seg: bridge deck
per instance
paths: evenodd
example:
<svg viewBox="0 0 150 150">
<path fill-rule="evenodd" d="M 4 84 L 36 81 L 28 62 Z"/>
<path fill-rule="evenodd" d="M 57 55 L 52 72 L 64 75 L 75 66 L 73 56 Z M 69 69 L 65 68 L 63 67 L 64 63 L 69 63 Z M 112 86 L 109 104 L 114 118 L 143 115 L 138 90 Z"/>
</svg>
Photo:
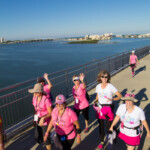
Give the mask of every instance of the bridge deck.
<svg viewBox="0 0 150 150">
<path fill-rule="evenodd" d="M 136 74 L 134 78 L 131 77 L 131 71 L 129 67 L 112 77 L 111 82 L 123 95 L 127 92 L 135 91 L 136 97 L 139 101 L 137 105 L 144 109 L 147 119 L 147 121 L 150 127 L 150 116 L 149 118 L 150 110 L 150 104 L 149 100 L 150 94 L 150 78 L 149 80 L 150 72 L 150 55 L 147 55 L 147 56 L 140 60 L 140 64 L 136 69 Z M 77 145 L 75 141 L 72 149 L 77 150 L 85 150 L 83 149 L 90 150 L 95 150 L 99 144 L 100 140 L 99 138 L 98 125 L 97 119 L 95 117 L 95 112 L 92 106 L 93 105 L 93 101 L 95 98 L 95 88 L 88 92 L 91 96 L 90 105 L 90 119 L 89 123 L 90 125 L 90 129 L 88 133 L 86 135 L 83 131 L 81 137 L 82 137 L 82 141 L 80 145 Z M 44 145 L 39 145 L 35 142 L 34 137 L 34 131 L 33 127 L 32 127 L 27 130 L 23 132 L 16 136 L 8 142 L 5 144 L 6 150 L 42 150 L 40 149 L 46 150 L 46 148 L 42 146 Z M 141 142 L 140 146 L 135 149 L 142 150 L 150 150 L 150 140 L 146 138 L 146 133 L 144 129 L 144 133 L 142 135 Z M 82 114 L 79 118 L 82 130 L 84 130 L 84 122 Z M 117 108 L 119 103 L 120 102 L 115 102 L 115 108 Z M 72 108 L 73 103 L 69 104 Z M 52 148 L 56 150 L 55 146 Z M 122 150 L 122 144 L 120 144 Z"/>
</svg>

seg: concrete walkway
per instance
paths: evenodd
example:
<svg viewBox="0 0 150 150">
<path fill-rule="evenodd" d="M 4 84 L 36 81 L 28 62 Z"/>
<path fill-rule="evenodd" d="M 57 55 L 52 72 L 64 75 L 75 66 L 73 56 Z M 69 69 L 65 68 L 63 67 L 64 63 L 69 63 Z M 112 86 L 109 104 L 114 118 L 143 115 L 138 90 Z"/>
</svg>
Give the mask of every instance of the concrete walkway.
<svg viewBox="0 0 150 150">
<path fill-rule="evenodd" d="M 134 92 L 134 93 L 139 101 L 137 104 L 139 106 L 143 109 L 144 109 L 149 127 L 150 125 L 150 116 L 149 118 L 150 110 L 150 100 L 149 102 L 150 94 L 150 55 L 149 55 L 140 60 L 140 65 L 137 66 L 136 70 L 136 74 L 134 78 L 131 77 L 131 71 L 129 67 L 116 75 L 112 77 L 111 82 L 122 94 L 123 96 L 128 92 Z M 96 95 L 95 94 L 95 88 L 88 92 L 91 96 L 90 105 L 90 110 L 89 115 L 90 113 L 90 119 L 89 121 L 90 125 L 90 129 L 88 133 L 86 134 L 82 131 L 82 136 L 81 134 L 82 141 L 80 145 L 77 145 L 75 140 L 73 147 L 71 148 L 74 150 L 96 150 L 100 142 L 99 135 L 98 123 L 96 118 L 95 117 L 95 112 L 92 106 Z M 35 142 L 34 137 L 34 130 L 32 127 L 27 130 L 21 133 L 8 142 L 6 144 L 6 150 L 46 150 L 46 149 L 43 145 L 39 145 Z M 144 133 L 142 135 L 141 143 L 139 147 L 135 149 L 142 150 L 150 150 L 150 139 L 146 138 L 146 133 L 144 129 Z M 84 120 L 82 114 L 79 118 L 82 130 L 85 130 L 84 129 Z M 120 102 L 118 101 L 119 102 L 115 102 L 115 108 L 117 108 Z M 121 143 L 120 144 L 121 147 L 120 150 L 123 150 L 123 147 Z M 51 149 L 56 150 L 55 146 Z M 72 107 L 73 103 L 69 105 Z"/>
</svg>

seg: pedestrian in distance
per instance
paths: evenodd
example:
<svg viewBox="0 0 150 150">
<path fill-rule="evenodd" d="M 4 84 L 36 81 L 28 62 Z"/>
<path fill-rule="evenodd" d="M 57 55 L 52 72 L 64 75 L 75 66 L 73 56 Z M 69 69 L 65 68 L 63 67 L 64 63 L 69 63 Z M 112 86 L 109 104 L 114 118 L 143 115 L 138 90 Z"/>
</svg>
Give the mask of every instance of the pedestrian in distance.
<svg viewBox="0 0 150 150">
<path fill-rule="evenodd" d="M 48 74 L 46 73 L 44 73 L 43 77 L 39 77 L 37 80 L 37 83 L 41 83 L 43 85 L 43 89 L 46 94 L 48 99 L 51 101 L 53 100 L 53 98 L 51 94 L 51 89 L 53 85 L 52 84 L 48 77 Z M 46 83 L 47 81 L 47 85 Z"/>
<path fill-rule="evenodd" d="M 67 106 L 66 99 L 64 95 L 58 95 L 55 102 L 56 106 L 53 110 L 52 113 L 52 118 L 44 137 L 44 141 L 47 141 L 47 139 L 49 135 L 49 133 L 53 127 L 54 125 L 54 129 L 56 133 L 56 136 L 58 140 L 61 145 L 62 150 L 71 150 L 71 148 L 74 142 L 76 135 L 77 137 L 77 143 L 80 144 L 81 140 L 80 133 L 81 131 L 77 116 L 75 112 Z"/>
<path fill-rule="evenodd" d="M 137 56 L 136 57 L 135 52 L 136 51 L 132 50 L 132 55 L 130 55 L 129 62 L 131 69 L 132 73 L 132 77 L 134 77 L 135 73 L 134 70 L 137 65 L 137 63 L 139 63 Z"/>
<path fill-rule="evenodd" d="M 89 103 L 86 96 L 86 85 L 84 81 L 85 76 L 82 72 L 79 76 L 79 77 L 76 75 L 74 75 L 72 79 L 74 84 L 73 88 L 72 89 L 73 96 L 75 101 L 74 106 L 74 110 L 76 113 L 79 118 L 79 115 L 81 111 L 85 119 L 85 128 L 84 132 L 87 133 L 89 129 L 88 129 L 89 113 Z"/>
<path fill-rule="evenodd" d="M 139 107 L 134 104 L 139 100 L 135 99 L 135 95 L 132 93 L 128 93 L 121 99 L 126 102 L 124 103 L 126 104 L 121 104 L 118 108 L 116 114 L 116 116 L 110 128 L 110 129 L 112 132 L 114 127 L 119 121 L 119 120 L 121 121 L 120 128 L 120 132 L 118 136 L 119 138 L 125 142 L 127 146 L 127 150 L 134 150 L 136 146 L 140 145 L 140 141 L 141 137 L 140 132 L 141 134 L 141 129 L 142 125 L 144 126 L 147 132 L 147 137 L 150 138 L 150 132 L 145 116 L 144 111 Z"/>
<path fill-rule="evenodd" d="M 34 117 L 35 127 L 35 137 L 36 141 L 40 144 L 41 143 L 43 143 L 43 138 L 47 129 L 49 123 L 51 118 L 52 106 L 52 104 L 44 93 L 42 84 L 38 83 L 35 84 L 33 89 L 29 89 L 28 91 L 29 93 L 33 93 L 33 98 L 32 103 L 34 107 L 35 113 Z M 47 150 L 51 150 L 51 142 L 49 137 L 45 142 L 44 144 L 46 145 Z"/>
<path fill-rule="evenodd" d="M 111 79 L 109 71 L 103 70 L 101 71 L 100 71 L 97 77 L 97 80 L 99 84 L 96 87 L 96 100 L 93 106 L 96 111 L 96 117 L 98 118 L 99 128 L 100 139 L 101 141 L 100 145 L 98 147 L 99 149 L 103 149 L 104 145 L 105 130 L 104 129 L 104 121 L 105 121 L 107 129 L 107 134 L 109 130 L 109 129 L 114 118 L 114 115 L 113 110 L 114 106 L 113 101 L 120 100 L 120 99 L 122 96 L 118 90 L 110 83 L 110 79 Z M 117 97 L 113 97 L 114 94 Z"/>
<path fill-rule="evenodd" d="M 4 150 L 3 137 L 2 122 L 2 119 L 0 115 L 0 150 Z"/>
</svg>

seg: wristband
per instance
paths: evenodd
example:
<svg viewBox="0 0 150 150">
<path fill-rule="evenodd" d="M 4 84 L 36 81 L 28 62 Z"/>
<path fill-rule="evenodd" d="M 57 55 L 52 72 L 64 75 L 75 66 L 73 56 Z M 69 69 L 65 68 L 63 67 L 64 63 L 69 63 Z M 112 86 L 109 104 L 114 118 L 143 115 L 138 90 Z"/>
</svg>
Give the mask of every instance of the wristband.
<svg viewBox="0 0 150 150">
<path fill-rule="evenodd" d="M 45 135 L 46 136 L 50 135 L 46 132 Z"/>
<path fill-rule="evenodd" d="M 77 134 L 77 137 L 81 137 L 80 134 Z"/>
<path fill-rule="evenodd" d="M 81 128 L 77 129 L 76 130 L 76 134 L 80 134 L 81 132 Z"/>
</svg>

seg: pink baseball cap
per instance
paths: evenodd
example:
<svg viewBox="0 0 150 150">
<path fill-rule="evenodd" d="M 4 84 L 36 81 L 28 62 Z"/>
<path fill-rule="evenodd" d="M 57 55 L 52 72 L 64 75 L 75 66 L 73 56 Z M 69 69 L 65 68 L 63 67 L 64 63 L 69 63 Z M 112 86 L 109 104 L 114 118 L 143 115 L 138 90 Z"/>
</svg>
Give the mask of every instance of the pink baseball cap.
<svg viewBox="0 0 150 150">
<path fill-rule="evenodd" d="M 56 96 L 55 104 L 63 104 L 66 100 L 66 99 L 64 95 L 60 94 L 61 95 Z"/>
</svg>

